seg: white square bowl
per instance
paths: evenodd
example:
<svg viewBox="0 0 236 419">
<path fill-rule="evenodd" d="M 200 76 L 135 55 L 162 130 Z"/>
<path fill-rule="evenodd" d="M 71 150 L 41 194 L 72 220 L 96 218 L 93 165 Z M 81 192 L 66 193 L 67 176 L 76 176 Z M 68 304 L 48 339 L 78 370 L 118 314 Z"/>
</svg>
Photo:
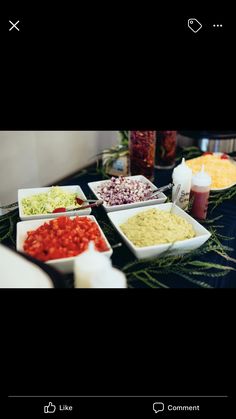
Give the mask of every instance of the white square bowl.
<svg viewBox="0 0 236 419">
<path fill-rule="evenodd" d="M 25 241 L 27 237 L 27 232 L 35 230 L 45 223 L 52 221 L 50 220 L 41 219 L 41 220 L 24 221 L 17 223 L 17 238 L 16 247 L 17 251 L 25 253 L 23 247 Z M 47 264 L 52 266 L 58 270 L 64 273 L 71 273 L 73 272 L 75 256 L 70 258 L 67 258 L 48 261 Z M 88 218 L 96 223 L 107 246 L 108 246 L 109 250 L 102 253 L 111 258 L 113 251 L 103 232 L 94 216 L 83 216 Z M 68 217 L 72 219 L 76 217 Z"/>
<path fill-rule="evenodd" d="M 40 188 L 22 189 L 18 190 L 18 195 L 19 215 L 21 220 L 24 221 L 31 220 L 46 219 L 55 218 L 59 216 L 65 215 L 65 213 L 40 214 L 34 215 L 24 215 L 23 208 L 21 202 L 23 198 L 27 198 L 31 196 L 49 192 L 51 189 L 51 187 L 46 187 L 44 188 Z M 60 187 L 63 191 L 71 193 L 76 193 L 78 197 L 84 200 L 88 200 L 87 199 L 82 190 L 78 185 L 71 185 L 67 186 L 62 186 Z M 91 214 L 91 208 L 83 210 L 77 211 L 71 211 L 69 216 L 74 216 L 79 215 L 79 216 Z"/>
<path fill-rule="evenodd" d="M 167 199 L 166 195 L 164 193 L 160 193 L 158 198 L 153 199 L 151 200 L 139 202 L 128 204 L 118 205 L 114 206 L 110 206 L 104 203 L 103 206 L 107 213 L 112 212 L 118 211 L 135 208 L 165 203 Z M 89 188 L 90 188 L 96 197 L 98 199 L 102 199 L 97 190 L 101 185 L 105 185 L 107 182 L 107 180 L 103 181 L 101 181 L 88 183 Z M 141 175 L 139 175 L 135 176 L 127 177 L 127 179 L 132 179 L 140 181 L 144 183 L 148 183 L 153 191 L 158 188 L 156 186 L 145 177 Z"/>
<path fill-rule="evenodd" d="M 108 214 L 108 216 L 114 226 L 121 236 L 124 241 L 130 249 L 133 252 L 137 259 L 143 259 L 161 256 L 163 253 L 168 251 L 168 255 L 180 255 L 194 250 L 198 248 L 204 244 L 211 236 L 210 232 L 184 211 L 175 205 L 173 213 L 183 218 L 190 223 L 193 227 L 196 234 L 194 238 L 181 241 L 177 241 L 172 245 L 168 244 L 164 244 L 140 248 L 135 246 L 126 236 L 122 231 L 120 227 L 125 222 L 131 217 L 150 209 L 156 209 L 170 212 L 172 206 L 171 202 L 167 204 L 155 205 L 150 206 L 147 208 L 139 208 L 113 213 Z"/>
</svg>

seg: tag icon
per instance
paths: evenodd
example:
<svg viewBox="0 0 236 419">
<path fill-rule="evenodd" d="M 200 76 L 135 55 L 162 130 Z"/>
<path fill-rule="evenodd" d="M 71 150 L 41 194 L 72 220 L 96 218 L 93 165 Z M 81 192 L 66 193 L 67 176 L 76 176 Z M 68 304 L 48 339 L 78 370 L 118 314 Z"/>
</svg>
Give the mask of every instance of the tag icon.
<svg viewBox="0 0 236 419">
<path fill-rule="evenodd" d="M 190 29 L 195 33 L 196 33 L 202 28 L 202 24 L 195 18 L 192 18 L 188 19 L 188 25 L 189 29 Z"/>
</svg>

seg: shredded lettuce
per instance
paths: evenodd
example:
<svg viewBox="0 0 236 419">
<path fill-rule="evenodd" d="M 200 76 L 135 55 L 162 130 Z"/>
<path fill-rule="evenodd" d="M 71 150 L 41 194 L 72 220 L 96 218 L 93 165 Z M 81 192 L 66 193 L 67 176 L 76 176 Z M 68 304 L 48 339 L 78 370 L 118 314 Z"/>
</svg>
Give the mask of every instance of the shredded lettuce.
<svg viewBox="0 0 236 419">
<path fill-rule="evenodd" d="M 51 189 L 49 192 L 31 196 L 26 198 L 22 199 L 21 203 L 23 210 L 24 215 L 32 215 L 47 214 L 52 213 L 55 209 L 60 208 L 73 209 L 81 206 L 76 202 L 77 193 L 71 193 L 67 192 L 60 187 L 51 187 Z"/>
</svg>

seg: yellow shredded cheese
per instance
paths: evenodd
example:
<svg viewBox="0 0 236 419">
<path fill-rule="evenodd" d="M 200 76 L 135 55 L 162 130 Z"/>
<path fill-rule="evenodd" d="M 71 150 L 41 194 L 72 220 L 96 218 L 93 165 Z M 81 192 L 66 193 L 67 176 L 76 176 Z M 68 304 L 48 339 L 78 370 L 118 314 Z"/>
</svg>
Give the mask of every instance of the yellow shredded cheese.
<svg viewBox="0 0 236 419">
<path fill-rule="evenodd" d="M 212 184 L 211 189 L 217 189 L 229 187 L 236 183 L 236 165 L 231 160 L 227 159 L 221 159 L 219 155 L 203 155 L 203 156 L 190 160 L 186 162 L 187 166 L 192 169 L 194 175 L 201 170 L 203 164 L 204 164 L 206 172 L 211 176 L 212 180 Z"/>
</svg>

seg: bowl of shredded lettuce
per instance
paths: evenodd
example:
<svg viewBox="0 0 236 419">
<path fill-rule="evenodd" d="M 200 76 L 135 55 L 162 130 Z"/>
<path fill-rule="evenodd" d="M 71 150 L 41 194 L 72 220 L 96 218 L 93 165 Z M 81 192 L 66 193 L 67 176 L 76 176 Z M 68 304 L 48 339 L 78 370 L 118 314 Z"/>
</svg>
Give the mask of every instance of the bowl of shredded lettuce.
<svg viewBox="0 0 236 419">
<path fill-rule="evenodd" d="M 65 212 L 53 213 L 53 211 L 59 208 L 74 209 L 76 210 L 70 212 L 70 216 L 81 215 L 88 215 L 91 213 L 91 209 L 76 211 L 77 207 L 79 210 L 82 206 L 75 202 L 77 197 L 83 200 L 87 200 L 81 188 L 77 185 L 73 185 L 71 186 L 54 186 L 47 188 L 19 189 L 18 196 L 19 212 L 21 220 L 40 219 L 44 218 L 47 219 L 65 215 Z"/>
</svg>

